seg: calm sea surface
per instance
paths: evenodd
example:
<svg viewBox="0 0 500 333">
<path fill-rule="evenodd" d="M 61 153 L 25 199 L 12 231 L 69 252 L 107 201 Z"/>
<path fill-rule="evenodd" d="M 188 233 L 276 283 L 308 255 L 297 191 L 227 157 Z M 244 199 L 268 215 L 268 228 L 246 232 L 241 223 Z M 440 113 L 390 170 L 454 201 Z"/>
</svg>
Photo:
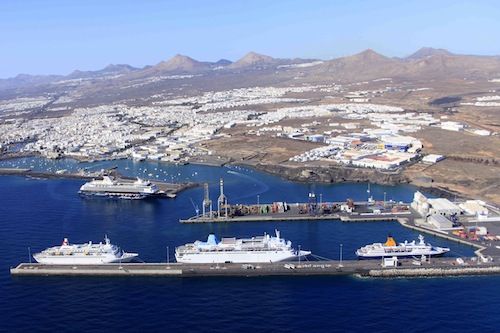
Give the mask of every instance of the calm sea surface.
<svg viewBox="0 0 500 333">
<path fill-rule="evenodd" d="M 393 222 L 354 223 L 328 222 L 277 222 L 189 225 L 181 225 L 177 220 L 194 215 L 194 205 L 201 205 L 202 189 L 196 188 L 183 192 L 174 200 L 125 201 L 81 198 L 76 194 L 83 181 L 75 180 L 43 180 L 0 176 L 0 331 L 11 332 L 39 331 L 54 332 L 281 332 L 415 332 L 498 331 L 500 326 L 500 277 L 439 278 L 435 279 L 361 279 L 350 277 L 185 278 L 12 278 L 7 270 L 12 266 L 28 261 L 28 247 L 34 252 L 60 243 L 65 236 L 75 243 L 101 240 L 105 234 L 126 250 L 140 253 L 141 259 L 147 262 L 166 261 L 168 246 L 171 257 L 175 246 L 206 237 L 210 231 L 222 236 L 249 236 L 273 232 L 276 227 L 296 245 L 325 257 L 337 259 L 342 242 L 344 258 L 353 259 L 355 249 L 365 244 L 384 240 L 389 232 L 401 241 L 417 239 L 418 234 Z M 255 203 L 258 195 L 260 202 L 285 201 L 290 203 L 306 201 L 310 185 L 289 182 L 245 168 L 222 168 L 199 166 L 168 166 L 164 164 L 118 161 L 88 164 L 80 164 L 68 160 L 48 162 L 39 158 L 0 162 L 0 167 L 28 167 L 39 170 L 77 169 L 84 167 L 95 169 L 117 166 L 123 173 L 162 180 L 209 182 L 212 200 L 218 195 L 218 179 L 224 177 L 225 190 L 230 202 Z M 361 200 L 367 197 L 367 184 L 343 184 L 339 185 L 316 185 L 315 192 L 322 195 L 323 201 L 336 201 L 351 198 Z M 415 189 L 409 186 L 390 187 L 371 185 L 371 194 L 381 200 L 385 191 L 388 199 L 410 201 Z M 474 249 L 429 236 L 425 236 L 430 243 L 450 247 L 452 256 L 471 256 Z"/>
</svg>

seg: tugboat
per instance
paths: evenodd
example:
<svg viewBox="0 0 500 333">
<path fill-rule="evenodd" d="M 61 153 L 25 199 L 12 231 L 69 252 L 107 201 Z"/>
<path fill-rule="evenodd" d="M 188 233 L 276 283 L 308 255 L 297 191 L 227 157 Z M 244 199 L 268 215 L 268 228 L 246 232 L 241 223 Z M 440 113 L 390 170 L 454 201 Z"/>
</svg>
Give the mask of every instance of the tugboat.
<svg viewBox="0 0 500 333">
<path fill-rule="evenodd" d="M 450 251 L 450 248 L 440 247 L 435 247 L 430 244 L 425 244 L 424 236 L 420 235 L 418 236 L 419 242 L 414 241 L 410 242 L 406 241 L 398 244 L 392 236 L 388 236 L 386 243 L 374 243 L 360 248 L 356 251 L 356 255 L 360 258 L 365 258 L 398 257 L 410 257 L 433 256 L 440 256 Z"/>
</svg>

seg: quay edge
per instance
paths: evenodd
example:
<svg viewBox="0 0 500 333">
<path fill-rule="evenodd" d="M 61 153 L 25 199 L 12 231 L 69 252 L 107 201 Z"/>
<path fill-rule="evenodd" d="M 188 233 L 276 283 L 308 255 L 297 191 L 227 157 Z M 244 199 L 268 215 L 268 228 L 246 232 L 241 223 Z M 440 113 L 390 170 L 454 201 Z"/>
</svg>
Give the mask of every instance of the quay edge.
<svg viewBox="0 0 500 333">
<path fill-rule="evenodd" d="M 195 277 L 233 276 L 238 277 L 279 276 L 340 276 L 385 277 L 436 277 L 470 275 L 500 275 L 500 265 L 495 263 L 483 263 L 468 261 L 463 265 L 458 264 L 455 258 L 436 258 L 429 262 L 421 263 L 421 266 L 414 266 L 412 259 L 401 259 L 398 267 L 383 268 L 379 260 L 366 260 L 330 261 L 315 261 L 268 263 L 242 264 L 190 264 L 174 263 L 170 264 L 160 263 L 135 263 L 92 265 L 50 265 L 23 263 L 10 269 L 10 274 L 14 277 L 43 277 L 56 276 L 79 277 Z"/>
</svg>

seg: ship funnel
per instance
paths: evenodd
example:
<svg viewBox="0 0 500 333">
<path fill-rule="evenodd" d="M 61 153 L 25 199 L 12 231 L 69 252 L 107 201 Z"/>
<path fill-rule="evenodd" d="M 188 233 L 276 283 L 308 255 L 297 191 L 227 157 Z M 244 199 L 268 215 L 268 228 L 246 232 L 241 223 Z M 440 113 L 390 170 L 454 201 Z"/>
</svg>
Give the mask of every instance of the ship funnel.
<svg viewBox="0 0 500 333">
<path fill-rule="evenodd" d="M 216 237 L 213 233 L 212 233 L 208 235 L 207 241 L 207 245 L 217 245 L 218 243 L 218 241 Z"/>
<path fill-rule="evenodd" d="M 390 235 L 387 237 L 387 241 L 383 244 L 386 246 L 390 246 L 390 247 L 394 246 L 398 245 L 397 244 L 394 238 Z"/>
</svg>

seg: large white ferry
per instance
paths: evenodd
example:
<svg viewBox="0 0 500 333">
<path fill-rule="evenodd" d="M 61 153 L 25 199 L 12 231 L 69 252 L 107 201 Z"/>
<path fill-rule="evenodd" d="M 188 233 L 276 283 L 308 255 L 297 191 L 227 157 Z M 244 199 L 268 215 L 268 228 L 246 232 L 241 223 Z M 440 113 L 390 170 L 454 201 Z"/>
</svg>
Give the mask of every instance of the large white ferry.
<svg viewBox="0 0 500 333">
<path fill-rule="evenodd" d="M 109 196 L 130 199 L 139 199 L 158 193 L 159 190 L 157 186 L 149 181 L 143 180 L 139 178 L 135 181 L 121 180 L 119 181 L 110 176 L 103 176 L 103 180 L 95 179 L 82 185 L 79 192 L 82 194 L 91 195 Z"/>
<path fill-rule="evenodd" d="M 90 242 L 83 244 L 70 244 L 67 238 L 65 238 L 61 246 L 57 246 L 51 247 L 39 253 L 34 254 L 33 256 L 36 261 L 43 264 L 51 264 L 56 265 L 60 264 L 75 265 L 88 265 L 112 263 L 125 262 L 129 262 L 139 254 L 135 253 L 128 253 L 123 251 L 117 246 L 111 244 L 109 239 L 105 236 L 105 243 L 94 244 Z"/>
<path fill-rule="evenodd" d="M 309 255 L 311 251 L 298 251 L 292 248 L 291 242 L 285 240 L 280 237 L 280 232 L 276 229 L 276 237 L 266 234 L 249 238 L 238 239 L 234 238 L 222 238 L 219 242 L 214 234 L 210 234 L 206 242 L 201 241 L 197 241 L 176 248 L 175 255 L 177 262 L 188 263 L 262 263 L 277 262 L 286 260 L 290 260 Z"/>
<path fill-rule="evenodd" d="M 402 243 L 397 244 L 393 237 L 389 236 L 385 243 L 375 243 L 362 247 L 356 251 L 356 255 L 361 258 L 365 258 L 398 257 L 406 257 L 437 256 L 442 255 L 450 251 L 450 248 L 439 247 L 435 247 L 430 244 L 426 244 L 423 236 L 419 234 L 419 242 L 414 241 L 410 242 L 406 241 Z"/>
</svg>

